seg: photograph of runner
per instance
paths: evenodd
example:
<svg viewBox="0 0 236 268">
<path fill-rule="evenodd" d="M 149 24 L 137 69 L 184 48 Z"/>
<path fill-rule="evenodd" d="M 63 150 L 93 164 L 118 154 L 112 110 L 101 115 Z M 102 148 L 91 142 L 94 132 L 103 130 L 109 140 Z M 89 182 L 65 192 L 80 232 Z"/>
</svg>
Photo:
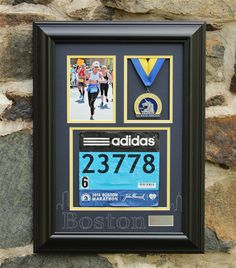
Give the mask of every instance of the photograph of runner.
<svg viewBox="0 0 236 268">
<path fill-rule="evenodd" d="M 67 59 L 68 69 L 67 67 L 68 75 L 68 85 L 67 89 L 68 107 L 68 122 L 74 123 L 81 122 L 87 122 L 91 123 L 96 122 L 115 122 L 115 83 L 114 79 L 115 75 L 115 56 L 92 56 L 88 58 L 88 56 L 68 56 Z"/>
</svg>

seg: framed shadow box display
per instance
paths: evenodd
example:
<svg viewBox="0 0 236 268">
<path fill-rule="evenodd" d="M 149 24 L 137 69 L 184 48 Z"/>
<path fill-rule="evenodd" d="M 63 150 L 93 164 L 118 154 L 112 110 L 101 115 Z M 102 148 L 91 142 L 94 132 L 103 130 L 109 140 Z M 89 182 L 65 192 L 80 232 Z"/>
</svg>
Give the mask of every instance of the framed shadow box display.
<svg viewBox="0 0 236 268">
<path fill-rule="evenodd" d="M 204 123 L 205 59 L 205 23 L 197 22 L 34 22 L 34 252 L 191 252 L 200 253 L 204 252 Z"/>
</svg>

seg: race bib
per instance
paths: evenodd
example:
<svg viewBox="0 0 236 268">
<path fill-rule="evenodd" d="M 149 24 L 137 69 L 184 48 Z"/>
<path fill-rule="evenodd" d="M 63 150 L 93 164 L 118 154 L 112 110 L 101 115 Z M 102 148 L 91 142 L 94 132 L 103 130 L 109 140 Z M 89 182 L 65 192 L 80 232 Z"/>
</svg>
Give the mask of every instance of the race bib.
<svg viewBox="0 0 236 268">
<path fill-rule="evenodd" d="M 97 132 L 88 132 L 80 133 L 79 137 L 80 143 L 80 151 L 78 156 L 79 166 L 79 185 L 78 189 L 79 193 L 79 205 L 83 207 L 153 207 L 158 206 L 159 196 L 159 174 L 160 170 L 159 133 L 155 132 L 109 132 Z"/>
<path fill-rule="evenodd" d="M 90 88 L 90 93 L 97 93 L 98 92 L 98 88 L 95 86 L 91 87 Z"/>
</svg>

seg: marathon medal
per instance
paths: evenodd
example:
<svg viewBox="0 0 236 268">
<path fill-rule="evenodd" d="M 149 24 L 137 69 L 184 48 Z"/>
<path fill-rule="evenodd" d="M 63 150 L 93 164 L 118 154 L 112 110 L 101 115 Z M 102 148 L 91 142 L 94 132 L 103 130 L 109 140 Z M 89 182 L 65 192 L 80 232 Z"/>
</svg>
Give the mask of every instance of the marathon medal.
<svg viewBox="0 0 236 268">
<path fill-rule="evenodd" d="M 151 118 L 160 117 L 162 109 L 162 103 L 160 99 L 156 94 L 150 93 L 150 88 L 152 85 L 155 79 L 162 67 L 164 63 L 165 59 L 161 58 L 155 58 L 157 57 L 153 58 L 132 58 L 131 60 L 133 64 L 135 69 L 142 81 L 146 89 L 146 93 L 140 95 L 135 101 L 134 106 L 134 110 L 136 117 L 141 118 Z"/>
</svg>

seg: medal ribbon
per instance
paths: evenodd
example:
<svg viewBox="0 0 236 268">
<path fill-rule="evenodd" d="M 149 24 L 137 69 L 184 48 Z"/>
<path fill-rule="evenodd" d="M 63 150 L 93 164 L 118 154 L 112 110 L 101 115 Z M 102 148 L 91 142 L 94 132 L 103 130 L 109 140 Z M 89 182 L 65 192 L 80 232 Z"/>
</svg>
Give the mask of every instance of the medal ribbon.
<svg viewBox="0 0 236 268">
<path fill-rule="evenodd" d="M 151 58 L 147 59 L 131 58 L 131 60 L 136 70 L 142 81 L 146 87 L 150 87 L 153 83 L 157 75 L 161 69 L 164 63 L 165 59 L 163 58 Z"/>
</svg>

